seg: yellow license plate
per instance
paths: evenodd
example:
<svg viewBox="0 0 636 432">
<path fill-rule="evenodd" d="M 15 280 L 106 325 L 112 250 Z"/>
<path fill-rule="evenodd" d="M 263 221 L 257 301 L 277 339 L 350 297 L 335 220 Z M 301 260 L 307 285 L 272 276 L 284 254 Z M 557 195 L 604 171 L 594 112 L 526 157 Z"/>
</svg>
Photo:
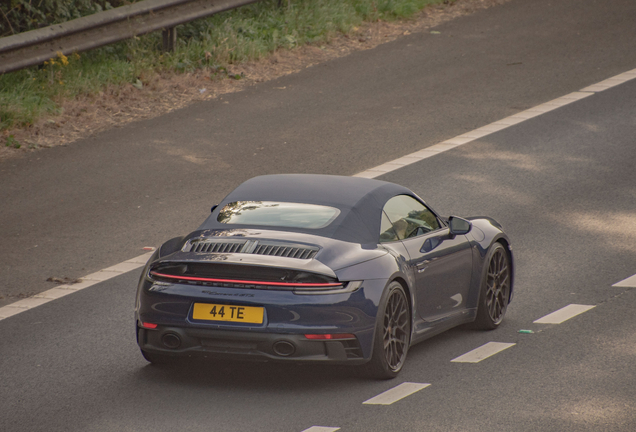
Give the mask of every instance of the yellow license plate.
<svg viewBox="0 0 636 432">
<path fill-rule="evenodd" d="M 260 307 L 252 307 L 228 305 L 195 303 L 193 311 L 193 319 L 200 320 L 252 323 L 260 324 L 263 322 L 264 308 Z"/>
</svg>

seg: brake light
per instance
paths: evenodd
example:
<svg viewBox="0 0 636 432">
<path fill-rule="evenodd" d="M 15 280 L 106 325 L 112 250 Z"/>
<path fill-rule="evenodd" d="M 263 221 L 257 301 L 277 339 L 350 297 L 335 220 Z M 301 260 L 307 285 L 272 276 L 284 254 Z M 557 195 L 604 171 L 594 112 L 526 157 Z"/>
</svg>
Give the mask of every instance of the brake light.
<svg viewBox="0 0 636 432">
<path fill-rule="evenodd" d="M 212 278 L 177 275 L 172 275 L 151 271 L 150 274 L 154 276 L 170 279 L 190 281 L 209 282 L 228 283 L 252 285 L 269 286 L 294 287 L 339 287 L 343 285 L 340 283 L 304 283 L 300 282 L 296 283 L 292 282 L 280 282 L 258 281 L 227 279 Z"/>
<path fill-rule="evenodd" d="M 142 322 L 140 323 L 142 328 L 151 329 L 155 329 L 159 326 L 157 324 L 151 323 L 146 323 Z"/>
<path fill-rule="evenodd" d="M 349 339 L 353 339 L 356 337 L 352 334 L 348 334 L 342 333 L 344 334 L 307 334 L 303 335 L 308 339 L 315 340 L 332 340 Z"/>
</svg>

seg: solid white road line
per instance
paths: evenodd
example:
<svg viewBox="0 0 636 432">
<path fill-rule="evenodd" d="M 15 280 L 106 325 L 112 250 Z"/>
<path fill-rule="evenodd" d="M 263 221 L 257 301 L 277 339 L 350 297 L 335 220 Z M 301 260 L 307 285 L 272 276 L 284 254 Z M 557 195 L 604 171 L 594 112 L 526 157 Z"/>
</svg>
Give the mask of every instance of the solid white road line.
<svg viewBox="0 0 636 432">
<path fill-rule="evenodd" d="M 584 91 L 599 92 L 623 83 L 632 79 L 636 79 L 636 69 L 618 75 L 608 79 L 601 82 L 587 87 L 580 91 Z"/>
<path fill-rule="evenodd" d="M 374 178 L 430 157 L 504 129 L 579 100 L 636 78 L 636 69 L 634 69 L 580 90 L 534 107 L 490 124 L 424 149 L 355 174 L 353 177 Z"/>
<path fill-rule="evenodd" d="M 522 122 L 560 107 L 574 102 L 599 92 L 636 78 L 636 69 L 623 73 L 583 89 L 579 92 L 575 92 L 537 106 L 453 138 L 367 170 L 354 175 L 353 177 L 374 178 L 446 151 Z M 0 320 L 64 296 L 102 281 L 140 267 L 146 263 L 152 252 L 82 278 L 82 283 L 70 285 L 62 285 L 30 298 L 16 302 L 0 308 Z M 136 262 L 140 259 L 145 261 L 142 263 Z M 131 263 L 140 265 L 131 267 Z"/>
<path fill-rule="evenodd" d="M 616 287 L 636 287 L 636 274 L 632 276 L 617 283 L 611 286 Z"/>
<path fill-rule="evenodd" d="M 515 345 L 515 343 L 508 343 L 490 342 L 452 360 L 450 362 L 467 363 L 477 363 Z"/>
<path fill-rule="evenodd" d="M 91 274 L 81 278 L 79 283 L 58 286 L 31 297 L 0 308 L 0 320 L 4 319 L 70 294 L 104 281 L 144 266 L 153 252 L 149 252 L 116 265 Z"/>
<path fill-rule="evenodd" d="M 301 432 L 334 432 L 340 430 L 340 428 L 328 427 L 317 426 L 313 426 Z"/>
<path fill-rule="evenodd" d="M 373 405 L 389 405 L 431 385 L 427 383 L 419 383 L 405 382 L 374 397 L 362 403 L 364 404 Z"/>
<path fill-rule="evenodd" d="M 564 322 L 595 307 L 596 306 L 585 305 L 571 304 L 539 319 L 534 321 L 534 323 L 543 324 L 560 324 Z"/>
</svg>

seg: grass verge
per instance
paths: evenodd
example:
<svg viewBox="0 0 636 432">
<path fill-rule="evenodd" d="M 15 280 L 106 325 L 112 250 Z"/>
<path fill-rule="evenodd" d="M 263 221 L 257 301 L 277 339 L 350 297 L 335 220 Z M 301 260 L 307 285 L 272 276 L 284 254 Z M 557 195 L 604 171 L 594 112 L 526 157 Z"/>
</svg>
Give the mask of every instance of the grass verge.
<svg viewBox="0 0 636 432">
<path fill-rule="evenodd" d="M 120 86 L 128 83 L 140 88 L 156 74 L 166 72 L 182 73 L 203 70 L 209 73 L 211 78 L 224 78 L 241 79 L 240 75 L 228 74 L 228 66 L 260 58 L 282 48 L 290 49 L 301 45 L 325 43 L 337 33 L 348 34 L 364 22 L 389 21 L 411 17 L 428 5 L 447 2 L 443 0 L 284 0 L 280 7 L 278 0 L 266 0 L 177 27 L 178 43 L 173 53 L 161 53 L 160 32 L 154 33 L 84 53 L 65 56 L 61 54 L 38 67 L 33 67 L 0 76 L 0 131 L 4 131 L 5 145 L 18 148 L 21 144 L 6 131 L 12 128 L 27 128 L 43 116 L 60 114 L 63 100 L 98 94 L 108 86 Z"/>
</svg>

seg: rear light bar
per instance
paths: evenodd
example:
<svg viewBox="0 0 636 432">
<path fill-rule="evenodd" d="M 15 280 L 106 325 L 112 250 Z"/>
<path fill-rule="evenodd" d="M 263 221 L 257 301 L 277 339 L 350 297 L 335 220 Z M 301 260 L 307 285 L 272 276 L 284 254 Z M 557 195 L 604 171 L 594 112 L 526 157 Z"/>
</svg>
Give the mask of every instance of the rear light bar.
<svg viewBox="0 0 636 432">
<path fill-rule="evenodd" d="M 344 334 L 307 334 L 303 335 L 308 339 L 315 340 L 334 340 L 351 339 L 355 339 L 355 335 L 351 334 L 347 334 L 343 333 Z"/>
<path fill-rule="evenodd" d="M 322 287 L 326 288 L 333 287 L 341 287 L 342 283 L 293 283 L 279 282 L 257 281 L 226 279 L 211 278 L 176 275 L 165 274 L 152 271 L 149 273 L 154 276 L 170 279 L 191 281 L 206 282 L 228 283 L 254 285 L 271 286 L 294 287 Z"/>
<path fill-rule="evenodd" d="M 152 323 L 140 322 L 141 327 L 147 329 L 155 329 L 159 326 L 156 324 Z"/>
</svg>

